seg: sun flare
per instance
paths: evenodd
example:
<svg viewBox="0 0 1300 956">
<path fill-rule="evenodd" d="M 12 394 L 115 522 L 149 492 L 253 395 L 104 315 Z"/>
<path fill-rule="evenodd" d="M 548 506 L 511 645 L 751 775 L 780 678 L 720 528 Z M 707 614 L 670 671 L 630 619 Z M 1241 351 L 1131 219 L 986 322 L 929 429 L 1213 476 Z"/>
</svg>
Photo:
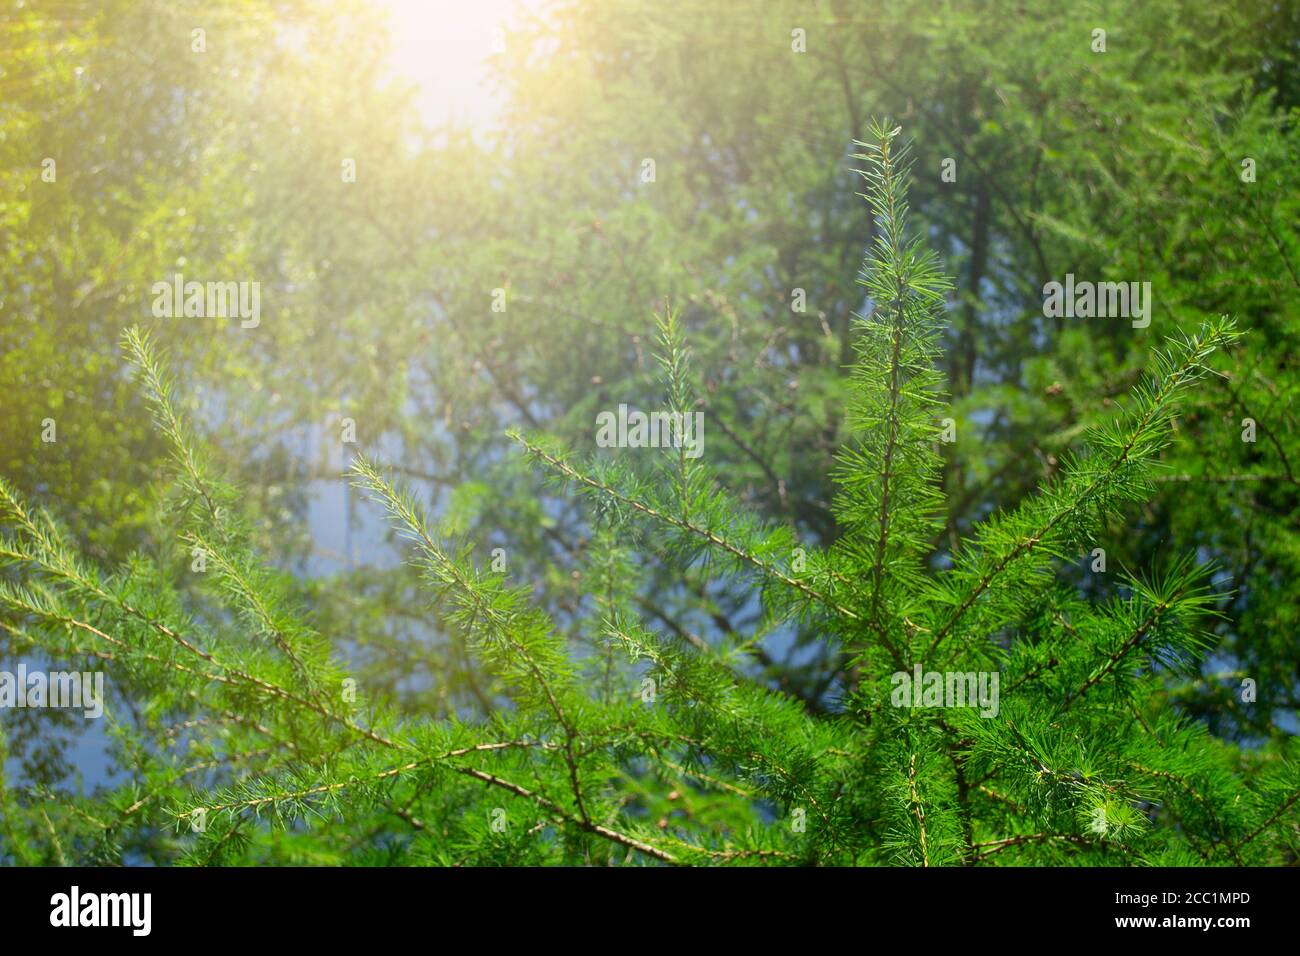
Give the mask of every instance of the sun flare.
<svg viewBox="0 0 1300 956">
<path fill-rule="evenodd" d="M 390 63 L 395 78 L 416 85 L 418 110 L 426 126 L 435 127 L 449 123 L 479 128 L 491 123 L 500 107 L 497 96 L 486 82 L 488 57 L 504 48 L 505 30 L 517 13 L 540 6 L 537 0 L 376 0 L 376 5 L 386 13 L 391 24 L 392 44 Z"/>
</svg>

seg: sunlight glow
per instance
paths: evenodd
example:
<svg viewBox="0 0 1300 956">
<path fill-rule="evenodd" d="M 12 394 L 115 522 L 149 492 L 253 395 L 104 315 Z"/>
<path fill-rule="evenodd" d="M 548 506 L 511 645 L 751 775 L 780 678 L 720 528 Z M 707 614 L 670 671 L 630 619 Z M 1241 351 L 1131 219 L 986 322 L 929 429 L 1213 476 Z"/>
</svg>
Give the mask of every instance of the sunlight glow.
<svg viewBox="0 0 1300 956">
<path fill-rule="evenodd" d="M 492 124 L 500 107 L 497 94 L 487 83 L 488 68 L 487 61 L 503 38 L 502 30 L 517 12 L 539 8 L 542 0 L 376 0 L 376 4 L 389 13 L 393 39 L 391 64 L 395 78 L 412 83 L 417 87 L 417 106 L 425 125 L 433 128 L 449 122 L 481 129 Z"/>
</svg>

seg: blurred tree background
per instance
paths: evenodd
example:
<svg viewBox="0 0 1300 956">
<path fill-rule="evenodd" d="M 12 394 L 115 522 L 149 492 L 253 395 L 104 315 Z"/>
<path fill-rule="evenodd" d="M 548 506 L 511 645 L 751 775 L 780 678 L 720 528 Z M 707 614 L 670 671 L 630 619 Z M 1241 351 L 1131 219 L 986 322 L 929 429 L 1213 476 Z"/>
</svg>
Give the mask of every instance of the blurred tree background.
<svg viewBox="0 0 1300 956">
<path fill-rule="evenodd" d="M 355 0 L 27 0 L 0 11 L 0 395 L 0 475 L 65 519 L 90 557 L 110 563 L 159 546 L 152 506 L 167 449 L 125 372 L 117 343 L 123 327 L 140 322 L 169 350 L 184 396 L 259 520 L 257 532 L 369 695 L 412 713 L 489 716 L 501 689 L 474 667 L 455 623 L 434 619 L 371 509 L 354 501 L 341 476 L 358 449 L 381 456 L 431 498 L 486 562 L 495 547 L 577 644 L 600 645 L 579 620 L 592 591 L 584 575 L 593 532 L 571 495 L 545 496 L 504 433 L 515 425 L 591 449 L 598 410 L 656 403 L 653 311 L 674 303 L 696 356 L 710 461 L 735 495 L 814 546 L 837 539 L 828 462 L 842 442 L 851 318 L 864 296 L 852 279 L 871 237 L 850 158 L 872 115 L 895 117 L 915 142 L 914 215 L 956 282 L 944 355 L 959 437 L 944 448 L 948 517 L 929 560 L 939 568 L 973 521 L 1019 502 L 1137 380 L 1161 338 L 1230 312 L 1246 333 L 1229 376 L 1207 381 L 1180 418 L 1157 498 L 1101 540 L 1110 568 L 1144 567 L 1172 548 L 1218 562 L 1220 644 L 1194 679 L 1169 676 L 1168 702 L 1226 740 L 1254 747 L 1295 734 L 1300 678 L 1296 581 L 1300 566 L 1300 443 L 1297 438 L 1300 170 L 1300 11 L 1292 2 L 822 2 L 559 0 L 522 7 L 489 62 L 502 107 L 490 125 L 428 128 L 410 87 L 389 75 L 386 6 Z M 665 629 L 709 644 L 760 618 L 752 592 L 697 565 L 686 572 L 638 552 L 628 596 Z M 794 627 L 753 646 L 752 676 L 821 710 L 837 708 L 839 655 L 815 632 Z M 262 322 L 153 318 L 151 285 L 179 271 L 187 278 L 260 281 Z M 1122 320 L 1044 318 L 1042 285 L 1070 274 L 1095 281 L 1151 281 L 1154 301 L 1149 329 Z M 47 787 L 76 787 L 76 767 L 44 714 L 5 715 L 10 764 Z M 1104 597 L 1115 585 L 1080 556 L 1075 584 Z M 356 445 L 341 441 L 345 418 L 356 423 Z M 56 420 L 57 442 L 42 441 L 44 419 Z M 1240 700 L 1248 677 L 1259 699 Z"/>
</svg>

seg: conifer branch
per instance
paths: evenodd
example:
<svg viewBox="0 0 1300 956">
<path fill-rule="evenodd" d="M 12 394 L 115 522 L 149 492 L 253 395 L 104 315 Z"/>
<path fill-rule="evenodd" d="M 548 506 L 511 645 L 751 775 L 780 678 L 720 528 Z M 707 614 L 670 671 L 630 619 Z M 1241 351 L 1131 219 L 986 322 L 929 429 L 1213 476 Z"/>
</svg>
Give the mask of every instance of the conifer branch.
<svg viewBox="0 0 1300 956">
<path fill-rule="evenodd" d="M 1146 465 L 1163 445 L 1173 398 L 1190 383 L 1200 379 L 1206 370 L 1205 361 L 1216 350 L 1237 337 L 1234 324 L 1225 317 L 1217 322 L 1208 323 L 1196 337 L 1172 340 L 1169 350 L 1156 356 L 1156 371 L 1148 385 L 1134 390 L 1134 408 L 1123 417 L 1133 423 L 1127 428 L 1101 428 L 1094 431 L 1092 445 L 1106 458 L 1101 468 L 1093 468 L 1083 459 L 1070 469 L 1060 488 L 1051 488 L 1003 522 L 1010 536 L 1009 544 L 988 564 L 982 553 L 962 569 L 968 575 L 986 563 L 961 601 L 936 627 L 925 657 L 930 657 L 987 590 L 1020 558 L 1032 554 L 1035 550 L 1055 547 L 1054 533 L 1078 516 L 1098 508 L 1099 504 L 1117 496 L 1113 484 L 1122 471 L 1128 470 L 1136 480 L 1141 474 L 1132 472 L 1131 465 Z M 1018 528 L 1037 519 L 1040 523 L 1023 532 Z"/>
<path fill-rule="evenodd" d="M 857 620 L 859 615 L 808 584 L 789 576 L 773 565 L 708 529 L 666 513 L 624 494 L 615 488 L 575 469 L 562 459 L 550 453 L 517 433 L 512 433 L 512 437 L 522 445 L 533 457 L 547 465 L 563 477 L 592 489 L 661 523 L 669 525 L 696 536 L 759 570 L 769 577 L 803 594 L 849 619 Z"/>
</svg>

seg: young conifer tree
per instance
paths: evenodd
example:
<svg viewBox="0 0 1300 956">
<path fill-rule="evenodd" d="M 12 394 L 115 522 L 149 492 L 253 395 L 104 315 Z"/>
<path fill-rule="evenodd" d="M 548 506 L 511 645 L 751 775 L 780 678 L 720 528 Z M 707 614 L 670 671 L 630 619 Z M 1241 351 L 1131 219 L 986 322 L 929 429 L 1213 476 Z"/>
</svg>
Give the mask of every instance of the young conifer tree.
<svg viewBox="0 0 1300 956">
<path fill-rule="evenodd" d="M 168 372 L 146 334 L 130 329 L 123 340 L 174 456 L 174 483 L 158 520 L 173 533 L 159 548 L 110 573 L 75 553 L 55 519 L 0 481 L 0 601 L 13 642 L 84 670 L 104 669 L 119 689 L 106 716 L 124 781 L 81 796 L 0 787 L 0 855 L 6 862 L 842 864 L 1274 864 L 1297 857 L 1297 748 L 1239 751 L 1179 717 L 1165 693 L 1165 679 L 1209 649 L 1216 597 L 1210 571 L 1175 553 L 1164 566 L 1126 576 L 1121 597 L 1094 603 L 1056 572 L 1103 547 L 1107 520 L 1147 497 L 1181 397 L 1209 372 L 1209 356 L 1236 335 L 1227 319 L 1167 344 L 1152 375 L 1038 494 L 1016 510 L 987 517 L 958 547 L 936 554 L 946 413 L 936 362 L 947 283 L 921 241 L 907 236 L 907 154 L 890 125 L 874 125 L 859 155 L 876 236 L 866 262 L 848 424 L 852 439 L 834 462 L 842 536 L 828 550 L 805 548 L 787 527 L 767 527 L 734 500 L 704 462 L 679 449 L 594 456 L 588 463 L 543 437 L 515 436 L 533 463 L 591 503 L 591 535 L 584 553 L 588 600 L 570 631 L 530 604 L 530 586 L 476 563 L 472 544 L 437 530 L 413 493 L 366 458 L 355 461 L 355 481 L 387 509 L 445 627 L 469 637 L 489 719 L 417 719 L 353 686 L 336 640 L 317 634 L 295 600 L 294 582 L 256 556 L 237 490 L 224 483 L 180 412 Z M 683 582 L 705 575 L 752 583 L 759 615 L 753 630 L 710 644 L 680 626 L 662 632 L 637 600 L 638 556 L 647 553 L 680 566 Z M 805 702 L 771 687 L 754 665 L 764 639 L 799 623 L 816 628 L 842 665 L 822 701 Z M 682 327 L 671 310 L 659 323 L 668 409 L 683 415 L 697 409 Z"/>
</svg>

